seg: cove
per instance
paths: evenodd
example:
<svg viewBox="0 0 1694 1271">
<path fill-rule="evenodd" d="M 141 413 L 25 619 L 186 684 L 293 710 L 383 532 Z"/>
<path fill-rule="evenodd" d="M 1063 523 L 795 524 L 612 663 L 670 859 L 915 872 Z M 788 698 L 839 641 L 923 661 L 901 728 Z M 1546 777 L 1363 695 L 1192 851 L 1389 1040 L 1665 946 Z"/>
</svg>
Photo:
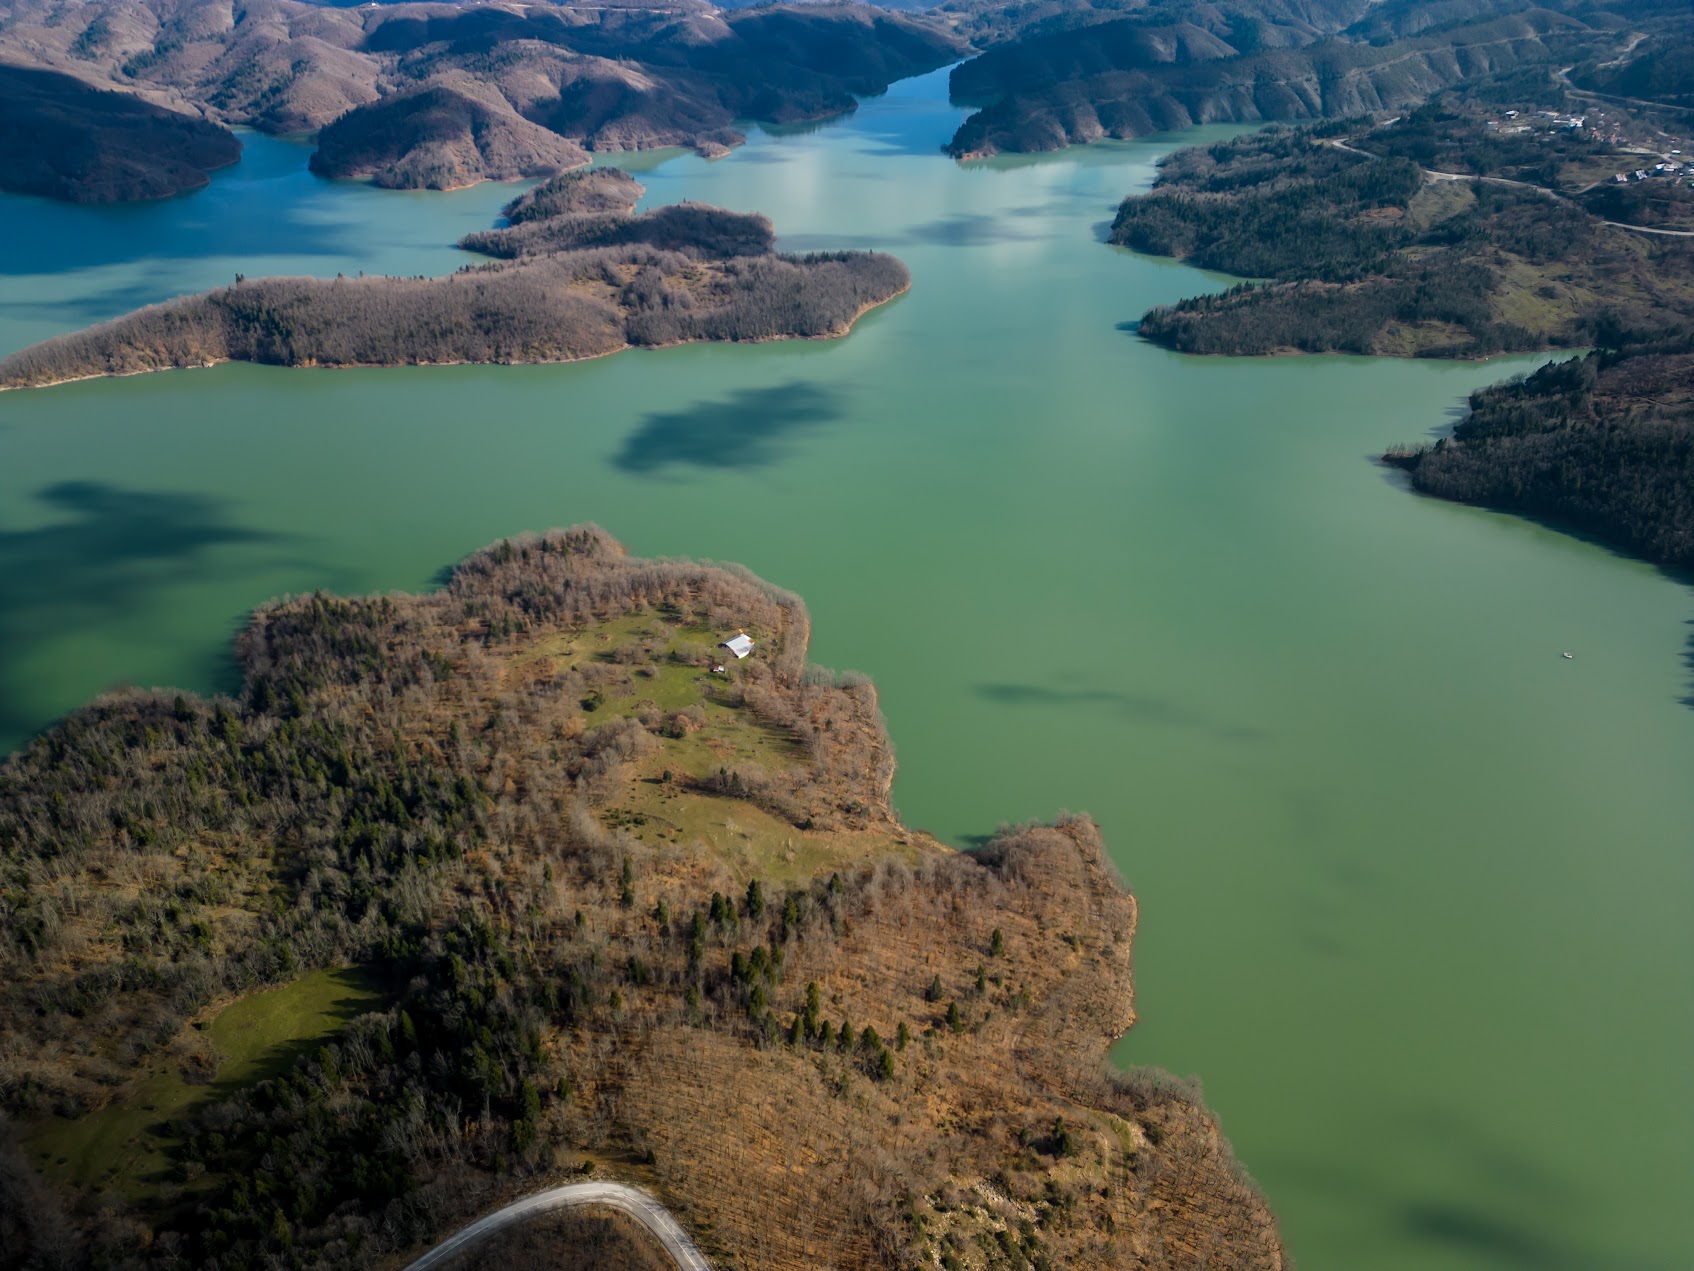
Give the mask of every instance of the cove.
<svg viewBox="0 0 1694 1271">
<path fill-rule="evenodd" d="M 907 261 L 915 286 L 840 342 L 688 347 L 565 366 L 304 372 L 236 365 L 0 395 L 0 747 L 116 683 L 227 686 L 227 640 L 250 606 L 287 591 L 420 589 L 463 553 L 506 534 L 593 519 L 641 553 L 738 560 L 810 602 L 817 660 L 875 676 L 902 765 L 895 796 L 904 818 L 964 846 L 1002 822 L 1091 811 L 1142 904 L 1136 1024 L 1118 1058 L 1200 1074 L 1238 1153 L 1268 1193 L 1296 1259 L 1313 1268 L 1682 1268 L 1694 1264 L 1694 1095 L 1693 784 L 1686 586 L 1546 527 L 1412 496 L 1368 456 L 1446 425 L 1468 392 L 1535 361 L 1456 365 L 1360 359 L 1188 360 L 1139 342 L 1126 326 L 1150 305 L 1227 282 L 1101 244 L 1116 200 L 1151 180 L 1157 158 L 1194 135 L 959 167 L 937 151 L 959 123 L 940 74 L 904 83 L 829 127 L 754 138 L 725 160 L 635 155 L 651 204 L 693 198 L 771 215 L 788 249 L 879 247 Z M 301 146 L 248 134 L 246 158 L 193 196 L 135 208 L 77 208 L 0 198 L 0 345 L 7 349 L 239 273 L 444 272 L 466 262 L 451 242 L 491 221 L 516 187 L 405 195 L 313 179 Z"/>
</svg>

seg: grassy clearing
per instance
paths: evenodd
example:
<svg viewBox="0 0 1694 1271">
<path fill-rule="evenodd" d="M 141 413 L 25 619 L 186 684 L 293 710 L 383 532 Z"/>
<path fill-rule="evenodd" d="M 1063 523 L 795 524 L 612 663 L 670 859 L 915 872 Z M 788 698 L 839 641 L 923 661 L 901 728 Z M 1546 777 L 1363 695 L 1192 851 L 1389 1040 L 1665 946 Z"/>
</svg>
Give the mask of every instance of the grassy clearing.
<svg viewBox="0 0 1694 1271">
<path fill-rule="evenodd" d="M 156 1195 L 170 1174 L 171 1122 L 201 1104 L 281 1073 L 357 1015 L 380 1006 L 385 996 L 365 973 L 355 968 L 312 972 L 282 987 L 248 995 L 222 1010 L 202 1029 L 219 1058 L 216 1078 L 209 1084 L 188 1083 L 173 1058 L 161 1055 L 108 1106 L 73 1121 L 54 1118 L 25 1133 L 25 1149 L 44 1173 L 88 1187 L 110 1188 L 135 1201 Z"/>
<path fill-rule="evenodd" d="M 669 663 L 639 668 L 632 673 L 630 692 L 607 700 L 600 709 L 607 714 L 634 714 L 645 704 L 667 712 L 680 710 L 692 705 L 705 703 L 709 682 L 719 678 L 698 666 Z"/>
<path fill-rule="evenodd" d="M 604 818 L 647 843 L 697 846 L 725 862 L 741 882 L 757 878 L 788 884 L 803 882 L 842 857 L 839 834 L 809 834 L 746 801 L 682 791 L 660 784 L 645 782 L 636 784 L 624 802 Z"/>
<path fill-rule="evenodd" d="M 737 674 L 735 660 L 715 646 L 724 633 L 703 625 L 669 623 L 664 616 L 649 611 L 590 626 L 579 631 L 543 639 L 513 659 L 514 666 L 530 665 L 542 658 L 570 661 L 630 662 L 627 675 L 605 686 L 586 720 L 591 727 L 616 717 L 634 716 L 649 708 L 671 714 L 698 705 L 706 714 L 705 726 L 685 737 L 664 739 L 655 758 L 643 769 L 643 777 L 670 771 L 703 778 L 721 768 L 777 771 L 805 762 L 806 753 L 789 734 L 760 720 L 750 711 L 719 701 L 719 690 L 729 687 Z M 648 645 L 646 658 L 619 651 L 632 643 Z M 709 668 L 724 665 L 722 676 Z"/>
<path fill-rule="evenodd" d="M 1426 182 L 1413 197 L 1407 208 L 1414 229 L 1421 232 L 1473 208 L 1477 201 L 1472 183 L 1465 181 L 1442 181 L 1432 180 Z"/>
<path fill-rule="evenodd" d="M 810 763 L 809 753 L 791 733 L 723 700 L 739 675 L 739 664 L 716 644 L 730 632 L 683 619 L 683 614 L 646 611 L 541 640 L 514 658 L 514 665 L 532 667 L 542 657 L 567 664 L 595 663 L 624 667 L 624 674 L 603 681 L 585 720 L 588 727 L 654 710 L 670 714 L 698 706 L 705 722 L 682 737 L 660 737 L 655 748 L 636 763 L 626 790 L 600 814 L 603 822 L 649 844 L 690 847 L 723 861 L 741 882 L 757 879 L 792 886 L 867 855 L 888 852 L 887 837 L 839 830 L 805 830 L 751 802 L 687 789 L 686 778 L 703 779 L 723 771 L 749 776 L 793 772 Z M 766 633 L 747 631 L 764 649 Z"/>
</svg>

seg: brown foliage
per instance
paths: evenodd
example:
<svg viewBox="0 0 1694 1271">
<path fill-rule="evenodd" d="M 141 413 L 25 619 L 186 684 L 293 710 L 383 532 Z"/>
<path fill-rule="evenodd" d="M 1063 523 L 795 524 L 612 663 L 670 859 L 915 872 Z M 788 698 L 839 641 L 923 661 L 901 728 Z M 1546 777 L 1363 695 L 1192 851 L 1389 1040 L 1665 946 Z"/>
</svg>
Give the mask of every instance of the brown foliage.
<svg viewBox="0 0 1694 1271">
<path fill-rule="evenodd" d="M 121 1212 L 100 1224 L 101 1256 L 113 1267 L 297 1255 L 336 1265 L 378 1265 L 581 1160 L 651 1185 L 724 1268 L 918 1267 L 945 1256 L 968 1265 L 1282 1267 L 1275 1227 L 1193 1092 L 1169 1082 L 1105 1074 L 1106 1048 L 1131 1022 L 1130 950 L 1137 913 L 1086 819 L 1006 830 L 981 854 L 961 854 L 899 825 L 886 802 L 892 762 L 870 686 L 806 673 L 806 614 L 797 599 L 738 570 L 634 559 L 592 527 L 503 543 L 470 558 L 431 596 L 350 600 L 305 596 L 260 611 L 238 643 L 246 680 L 239 701 L 121 693 L 76 714 L 0 767 L 0 934 L 0 1097 L 19 1116 L 72 1115 L 116 1096 L 147 1051 L 184 1042 L 183 1020 L 299 968 L 362 961 L 409 985 L 393 1011 L 364 1017 L 289 1079 L 209 1105 L 182 1129 L 185 1156 L 213 1185 L 191 1212 L 140 1211 L 157 1238 L 139 1243 Z M 790 742 L 792 761 L 689 797 L 758 803 L 805 833 L 819 866 L 781 881 L 697 843 L 620 829 L 613 814 L 694 744 L 630 693 L 690 650 L 641 633 L 755 631 L 759 652 L 724 677 L 688 667 L 712 718 Z M 257 1186 L 287 1205 L 286 1221 L 254 1199 Z"/>
<path fill-rule="evenodd" d="M 783 256 L 770 253 L 771 229 L 765 218 L 687 204 L 638 216 L 616 213 L 585 216 L 559 212 L 466 240 L 468 245 L 516 258 L 460 270 L 444 278 L 267 278 L 148 307 L 114 321 L 45 341 L 0 361 L 0 387 L 37 387 L 86 377 L 208 365 L 228 360 L 306 367 L 484 362 L 523 363 L 579 360 L 627 348 L 701 341 L 841 336 L 861 313 L 906 289 L 910 277 L 898 259 L 870 252 Z"/>
</svg>

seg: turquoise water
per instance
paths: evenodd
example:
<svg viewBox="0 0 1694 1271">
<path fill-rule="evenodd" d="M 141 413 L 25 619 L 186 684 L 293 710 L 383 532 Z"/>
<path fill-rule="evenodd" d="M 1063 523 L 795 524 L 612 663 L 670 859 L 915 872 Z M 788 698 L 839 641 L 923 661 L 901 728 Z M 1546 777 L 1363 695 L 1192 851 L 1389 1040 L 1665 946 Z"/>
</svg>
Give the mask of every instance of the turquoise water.
<svg viewBox="0 0 1694 1271">
<path fill-rule="evenodd" d="M 1137 1024 L 1119 1057 L 1199 1074 L 1240 1155 L 1265 1188 L 1304 1268 L 1684 1268 L 1694 1264 L 1693 957 L 1694 711 L 1688 708 L 1689 589 L 1651 569 L 1537 525 L 1415 497 L 1368 457 L 1445 425 L 1469 391 L 1534 361 L 1457 365 L 1361 359 L 1186 360 L 1141 343 L 1125 327 L 1150 305 L 1226 281 L 1102 245 L 1116 199 L 1147 183 L 1170 138 L 962 168 L 937 153 L 959 119 L 934 76 L 908 82 L 829 128 L 754 139 L 726 160 L 637 155 L 650 204 L 692 198 L 770 214 L 789 249 L 874 245 L 907 261 L 915 286 L 839 342 L 690 347 L 557 367 L 304 371 L 230 366 L 0 395 L 0 746 L 118 682 L 213 688 L 227 682 L 226 639 L 250 606 L 285 591 L 421 588 L 463 553 L 505 534 L 594 519 L 640 552 L 738 560 L 809 599 L 818 661 L 875 675 L 902 765 L 895 797 L 906 819 L 962 844 L 1004 822 L 1089 810 L 1142 901 Z M 515 187 L 410 195 L 315 180 L 296 145 L 251 135 L 244 162 L 182 200 L 116 210 L 0 198 L 0 349 L 245 273 L 444 272 L 464 262 L 451 241 L 491 221 Z"/>
</svg>

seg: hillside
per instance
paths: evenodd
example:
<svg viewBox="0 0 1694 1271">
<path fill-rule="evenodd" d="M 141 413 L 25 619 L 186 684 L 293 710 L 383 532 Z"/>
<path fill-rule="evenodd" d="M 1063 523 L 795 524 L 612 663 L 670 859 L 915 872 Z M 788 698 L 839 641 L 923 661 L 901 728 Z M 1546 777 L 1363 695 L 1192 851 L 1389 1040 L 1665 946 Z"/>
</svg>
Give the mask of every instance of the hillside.
<svg viewBox="0 0 1694 1271">
<path fill-rule="evenodd" d="M 239 161 L 241 144 L 228 129 L 115 92 L 100 91 L 72 76 L 0 63 L 0 115 L 6 122 L 0 134 L 0 190 L 87 203 L 118 202 L 161 198 L 206 185 L 210 171 Z"/>
<path fill-rule="evenodd" d="M 310 160 L 311 170 L 332 178 L 369 178 L 377 185 L 390 188 L 455 189 L 481 181 L 546 176 L 589 161 L 583 149 L 556 133 L 522 118 L 497 94 L 483 93 L 490 101 L 444 86 L 393 94 L 330 123 L 318 135 L 318 146 Z"/>
<path fill-rule="evenodd" d="M 574 1172 L 626 1177 L 653 1189 L 722 1268 L 997 1266 L 1285 1267 L 1273 1224 L 1193 1090 L 1157 1073 L 1109 1073 L 1106 1048 L 1132 1021 L 1130 967 L 1137 912 L 1087 819 L 1005 830 L 980 852 L 961 854 L 899 824 L 887 802 L 893 762 L 871 685 L 806 667 L 808 619 L 798 600 L 732 568 L 631 560 L 598 529 L 507 542 L 467 559 L 435 594 L 345 600 L 314 594 L 260 610 L 237 641 L 243 684 L 235 699 L 124 691 L 75 714 L 1 765 L 0 1094 L 18 1145 L 0 1157 L 0 1235 L 10 1249 L 122 1268 L 268 1264 L 389 1266 L 500 1199 Z M 350 965 L 363 987 L 339 1001 L 316 987 L 293 1032 L 229 1068 L 252 1032 L 223 1024 L 259 991 L 289 993 Z M 715 645 L 740 630 L 757 642 L 744 662 Z"/>
<path fill-rule="evenodd" d="M 911 280 L 898 259 L 872 252 L 776 255 L 770 223 L 761 217 L 692 204 L 634 215 L 629 209 L 642 188 L 625 175 L 596 171 L 559 177 L 518 203 L 519 224 L 466 238 L 466 247 L 506 259 L 463 268 L 443 278 L 237 279 L 234 286 L 158 304 L 78 333 L 53 338 L 0 360 L 0 389 L 39 387 L 83 378 L 208 365 L 233 360 L 302 367 L 571 361 L 638 346 L 660 346 L 692 341 L 831 337 L 844 335 L 863 312 L 905 291 Z M 623 211 L 580 214 L 571 208 L 608 200 L 629 199 Z"/>
<path fill-rule="evenodd" d="M 964 43 L 938 20 L 853 4 L 779 4 L 726 12 L 699 0 L 660 5 L 552 6 L 405 4 L 325 7 L 295 0 L 259 0 L 230 8 L 184 0 L 135 5 L 123 0 L 19 0 L 0 24 L 0 60 L 76 73 L 161 103 L 186 105 L 216 120 L 279 134 L 323 130 L 314 166 L 329 176 L 368 176 L 387 186 L 446 188 L 482 179 L 549 173 L 582 161 L 584 152 L 688 145 L 713 155 L 742 140 L 737 120 L 793 123 L 851 111 L 855 95 L 881 92 L 896 79 L 937 68 L 961 56 Z"/>
<path fill-rule="evenodd" d="M 938 8 L 976 48 L 993 50 L 1020 42 L 1127 18 L 1147 27 L 1191 26 L 1230 44 L 1238 52 L 1308 45 L 1335 33 L 1372 11 L 1381 0 L 1238 0 L 1050 0 L 947 0 Z"/>
<path fill-rule="evenodd" d="M 1581 88 L 1632 101 L 1657 103 L 1694 113 L 1694 16 L 1685 5 L 1669 4 L 1665 15 L 1626 56 L 1577 68 L 1571 78 Z"/>
<path fill-rule="evenodd" d="M 1616 43 L 1612 28 L 1539 8 L 1482 15 L 1432 30 L 1366 40 L 1343 35 L 1262 48 L 1262 36 L 1238 45 L 1215 33 L 1206 40 L 1185 37 L 1185 28 L 1152 26 L 1142 16 L 1032 36 L 993 49 L 953 72 L 954 98 L 984 106 L 962 124 L 947 148 L 956 157 L 969 158 L 1009 151 L 1044 151 L 1106 138 L 1129 138 L 1216 122 L 1303 121 L 1400 110 L 1455 84 L 1529 65 L 1554 66 Z"/>
<path fill-rule="evenodd" d="M 1515 181 L 1564 162 L 1557 144 L 1530 144 L 1534 173 L 1518 165 L 1511 136 L 1469 146 L 1466 119 L 1435 105 L 1388 126 L 1269 130 L 1228 143 L 1175 153 L 1149 194 L 1125 199 L 1112 226 L 1111 241 L 1137 250 L 1180 257 L 1200 266 L 1265 281 L 1152 310 L 1140 320 L 1141 335 L 1184 352 L 1258 355 L 1277 352 L 1332 352 L 1465 357 L 1590 343 L 1603 318 L 1635 325 L 1660 322 L 1665 314 L 1694 316 L 1694 240 L 1644 235 L 1608 225 L 1575 203 Z M 1479 171 L 1513 173 L 1504 180 L 1461 181 L 1429 178 L 1418 161 L 1462 163 L 1468 154 Z M 1600 161 L 1581 148 L 1568 157 L 1580 166 Z"/>
</svg>

